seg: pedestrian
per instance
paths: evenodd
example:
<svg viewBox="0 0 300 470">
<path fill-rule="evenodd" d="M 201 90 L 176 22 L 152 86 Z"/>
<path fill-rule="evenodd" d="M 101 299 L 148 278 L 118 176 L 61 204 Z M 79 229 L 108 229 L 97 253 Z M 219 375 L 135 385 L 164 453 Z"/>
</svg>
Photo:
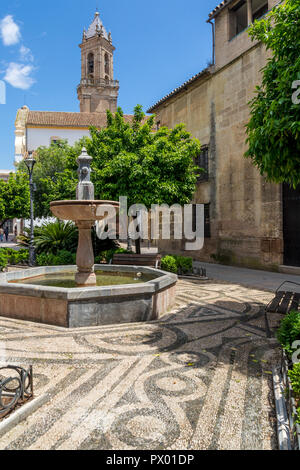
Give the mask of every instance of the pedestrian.
<svg viewBox="0 0 300 470">
<path fill-rule="evenodd" d="M 2 227 L 0 229 L 0 242 L 3 243 L 3 241 L 4 231 Z"/>
<path fill-rule="evenodd" d="M 8 238 L 9 232 L 8 226 L 7 225 L 5 229 L 4 230 L 4 231 L 6 242 L 8 242 Z"/>
</svg>

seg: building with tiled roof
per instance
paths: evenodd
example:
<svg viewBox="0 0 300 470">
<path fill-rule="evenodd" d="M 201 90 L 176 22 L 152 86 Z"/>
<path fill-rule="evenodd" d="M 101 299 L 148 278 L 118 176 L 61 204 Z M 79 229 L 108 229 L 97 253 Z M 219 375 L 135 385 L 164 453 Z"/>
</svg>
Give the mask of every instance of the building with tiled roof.
<svg viewBox="0 0 300 470">
<path fill-rule="evenodd" d="M 213 60 L 211 65 L 177 87 L 150 107 L 148 111 L 156 114 L 157 126 L 166 126 L 173 129 L 177 124 L 185 123 L 188 131 L 202 143 L 202 150 L 194 162 L 205 170 L 199 177 L 193 201 L 194 207 L 194 226 L 196 222 L 196 204 L 205 204 L 205 241 L 203 249 L 192 253 L 184 251 L 184 243 L 177 240 L 159 241 L 159 250 L 163 253 L 188 255 L 201 262 L 210 262 L 215 261 L 227 264 L 236 264 L 254 268 L 288 269 L 281 265 L 300 267 L 300 245 L 298 217 L 300 210 L 300 187 L 295 190 L 285 185 L 269 183 L 262 177 L 249 159 L 243 158 L 247 148 L 245 127 L 249 120 L 249 103 L 255 94 L 256 86 L 261 83 L 261 72 L 271 54 L 260 42 L 252 41 L 248 33 L 249 26 L 279 4 L 280 0 L 224 0 L 209 14 L 207 22 L 212 25 L 213 39 Z"/>
<path fill-rule="evenodd" d="M 15 164 L 23 159 L 23 156 L 26 151 L 33 151 L 42 146 L 48 146 L 54 141 L 63 140 L 67 140 L 69 145 L 73 145 L 84 136 L 90 136 L 89 128 L 92 126 L 99 129 L 107 126 L 107 118 L 106 113 L 55 112 L 43 111 L 31 111 L 27 106 L 23 106 L 18 112 L 15 124 Z M 132 115 L 124 115 L 125 120 L 129 121 L 132 119 Z"/>
<path fill-rule="evenodd" d="M 114 80 L 113 63 L 113 54 L 115 49 L 112 43 L 111 33 L 107 33 L 97 10 L 91 24 L 88 29 L 83 31 L 82 41 L 80 45 L 81 51 L 81 79 L 77 89 L 77 93 L 80 104 L 80 112 L 34 111 L 25 106 L 18 110 L 15 125 L 15 163 L 22 161 L 25 151 L 33 151 L 42 146 L 49 146 L 53 141 L 67 140 L 70 146 L 85 136 L 89 136 L 89 130 L 90 126 L 101 128 L 106 126 L 106 110 L 116 112 L 119 88 L 119 82 Z M 124 117 L 130 120 L 130 115 Z"/>
</svg>

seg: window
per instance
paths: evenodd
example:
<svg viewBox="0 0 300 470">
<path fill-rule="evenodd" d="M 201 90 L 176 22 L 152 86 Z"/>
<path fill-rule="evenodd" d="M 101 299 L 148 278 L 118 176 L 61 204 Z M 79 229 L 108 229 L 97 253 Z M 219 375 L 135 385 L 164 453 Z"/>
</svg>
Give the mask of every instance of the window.
<svg viewBox="0 0 300 470">
<path fill-rule="evenodd" d="M 110 71 L 109 62 L 109 57 L 107 53 L 106 52 L 104 58 L 105 70 L 105 74 L 109 75 Z"/>
<path fill-rule="evenodd" d="M 268 1 L 264 0 L 252 0 L 252 19 L 253 23 L 256 19 L 262 18 L 261 17 L 268 12 Z"/>
<path fill-rule="evenodd" d="M 204 204 L 204 237 L 207 238 L 211 238 L 210 219 L 210 204 Z M 193 204 L 192 221 L 192 229 L 194 233 L 196 230 L 196 204 Z"/>
<path fill-rule="evenodd" d="M 90 75 L 94 73 L 94 55 L 93 53 L 89 53 L 88 56 L 88 75 Z"/>
<path fill-rule="evenodd" d="M 159 130 L 161 126 L 161 122 L 159 121 L 157 121 L 156 126 L 156 130 L 158 131 Z"/>
<path fill-rule="evenodd" d="M 247 4 L 246 0 L 242 0 L 235 6 L 229 11 L 230 15 L 230 39 L 231 39 L 247 28 L 248 24 L 248 19 Z"/>
<path fill-rule="evenodd" d="M 201 152 L 195 159 L 195 164 L 198 168 L 203 169 L 197 178 L 198 183 L 199 182 L 203 182 L 208 181 L 209 177 L 209 167 L 208 158 L 209 150 L 208 146 L 203 146 L 201 150 Z"/>
</svg>

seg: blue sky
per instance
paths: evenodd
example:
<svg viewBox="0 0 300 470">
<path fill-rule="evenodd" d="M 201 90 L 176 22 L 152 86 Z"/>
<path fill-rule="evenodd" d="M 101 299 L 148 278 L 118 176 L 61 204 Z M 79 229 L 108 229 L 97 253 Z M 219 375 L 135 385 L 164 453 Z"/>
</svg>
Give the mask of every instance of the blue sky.
<svg viewBox="0 0 300 470">
<path fill-rule="evenodd" d="M 139 0 L 43 0 L 13 0 L 0 4 L 0 80 L 6 81 L 6 104 L 0 104 L 0 169 L 13 169 L 14 145 L 14 123 L 17 109 L 25 104 L 32 110 L 57 111 L 79 111 L 76 88 L 80 80 L 80 50 L 78 45 L 81 41 L 83 28 L 92 22 L 97 5 L 106 30 L 112 32 L 113 43 L 116 48 L 114 62 L 115 79 L 120 81 L 119 104 L 126 113 L 131 113 L 137 103 L 143 104 L 145 110 L 168 93 L 205 67 L 211 58 L 211 26 L 206 23 L 209 12 L 220 2 L 216 0 L 162 0 L 158 2 L 147 2 Z"/>
</svg>

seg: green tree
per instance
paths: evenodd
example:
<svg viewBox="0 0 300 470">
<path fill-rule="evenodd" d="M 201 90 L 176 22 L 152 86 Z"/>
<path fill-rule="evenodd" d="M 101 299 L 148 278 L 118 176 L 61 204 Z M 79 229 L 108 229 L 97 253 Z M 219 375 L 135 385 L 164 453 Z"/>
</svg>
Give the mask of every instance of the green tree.
<svg viewBox="0 0 300 470">
<path fill-rule="evenodd" d="M 73 146 L 68 145 L 66 141 L 51 143 L 50 148 L 42 147 L 38 148 L 35 154 L 36 164 L 34 168 L 33 179 L 36 189 L 34 193 L 34 207 L 35 217 L 46 217 L 52 215 L 50 209 L 50 202 L 57 200 L 75 199 L 76 186 L 78 182 L 76 158 L 80 154 L 82 146 L 84 145 L 84 139 Z M 23 160 L 19 166 L 19 170 L 26 171 L 26 166 Z"/>
<path fill-rule="evenodd" d="M 143 204 L 148 208 L 153 204 L 184 204 L 190 202 L 194 193 L 197 177 L 197 173 L 193 158 L 201 151 L 200 141 L 193 139 L 182 124 L 176 126 L 173 130 L 163 127 L 154 132 L 154 116 L 146 119 L 141 106 L 137 105 L 134 111 L 134 115 L 132 120 L 125 119 L 120 107 L 115 114 L 107 111 L 107 127 L 100 130 L 90 128 L 91 138 L 84 138 L 73 147 L 68 146 L 66 142 L 53 143 L 49 148 L 42 147 L 37 150 L 36 158 L 37 162 L 34 171 L 34 180 L 36 184 L 35 201 L 35 215 L 40 217 L 51 215 L 49 202 L 57 200 L 74 199 L 78 180 L 76 159 L 81 152 L 82 146 L 86 146 L 89 154 L 93 157 L 92 166 L 92 178 L 95 188 L 95 199 L 118 200 L 119 196 L 127 196 L 129 205 L 136 204 Z M 25 165 L 22 161 L 20 169 Z"/>
<path fill-rule="evenodd" d="M 107 127 L 100 130 L 91 127 L 91 140 L 87 140 L 87 150 L 93 158 L 92 166 L 93 170 L 92 177 L 95 187 L 95 194 L 102 199 L 118 200 L 119 196 L 127 196 L 129 205 L 134 204 L 143 204 L 148 208 L 153 204 L 184 204 L 190 202 L 195 190 L 197 175 L 193 159 L 201 150 L 200 141 L 192 138 L 183 124 L 177 125 L 173 130 L 163 127 L 153 132 L 155 116 L 146 119 L 141 106 L 139 105 L 135 107 L 132 121 L 128 121 L 124 118 L 122 110 L 118 109 L 115 115 L 107 111 Z"/>
<path fill-rule="evenodd" d="M 260 40 L 272 54 L 262 72 L 262 84 L 257 87 L 255 96 L 250 104 L 251 116 L 247 129 L 249 148 L 245 157 L 249 157 L 267 179 L 279 183 L 286 182 L 295 187 L 300 183 L 300 142 L 299 138 L 300 126 L 300 105 L 292 102 L 292 95 L 294 91 L 291 84 L 300 79 L 300 57 L 299 53 L 300 41 L 300 0 L 286 0 L 285 2 L 277 6 L 263 19 L 254 23 L 250 29 L 251 40 Z"/>
<path fill-rule="evenodd" d="M 29 188 L 28 175 L 19 171 L 15 174 L 11 173 L 7 181 L 0 180 L 0 226 L 3 226 L 7 220 L 15 218 L 24 218 L 29 217 L 30 211 L 30 201 Z"/>
<path fill-rule="evenodd" d="M 182 205 L 190 202 L 195 191 L 197 175 L 194 159 L 201 149 L 200 142 L 192 137 L 186 130 L 184 124 L 177 125 L 173 130 L 163 127 L 154 132 L 155 115 L 146 119 L 141 106 L 137 105 L 134 110 L 133 120 L 128 122 L 124 117 L 120 107 L 114 115 L 107 110 L 107 128 L 99 130 L 91 127 L 91 141 L 86 142 L 88 151 L 93 158 L 92 166 L 93 170 L 92 176 L 95 186 L 95 193 L 102 199 L 118 200 L 120 196 L 127 196 L 129 206 L 133 204 L 142 204 L 149 208 L 154 204 Z M 136 251 L 140 254 L 140 241 L 139 238 L 136 242 Z"/>
</svg>

